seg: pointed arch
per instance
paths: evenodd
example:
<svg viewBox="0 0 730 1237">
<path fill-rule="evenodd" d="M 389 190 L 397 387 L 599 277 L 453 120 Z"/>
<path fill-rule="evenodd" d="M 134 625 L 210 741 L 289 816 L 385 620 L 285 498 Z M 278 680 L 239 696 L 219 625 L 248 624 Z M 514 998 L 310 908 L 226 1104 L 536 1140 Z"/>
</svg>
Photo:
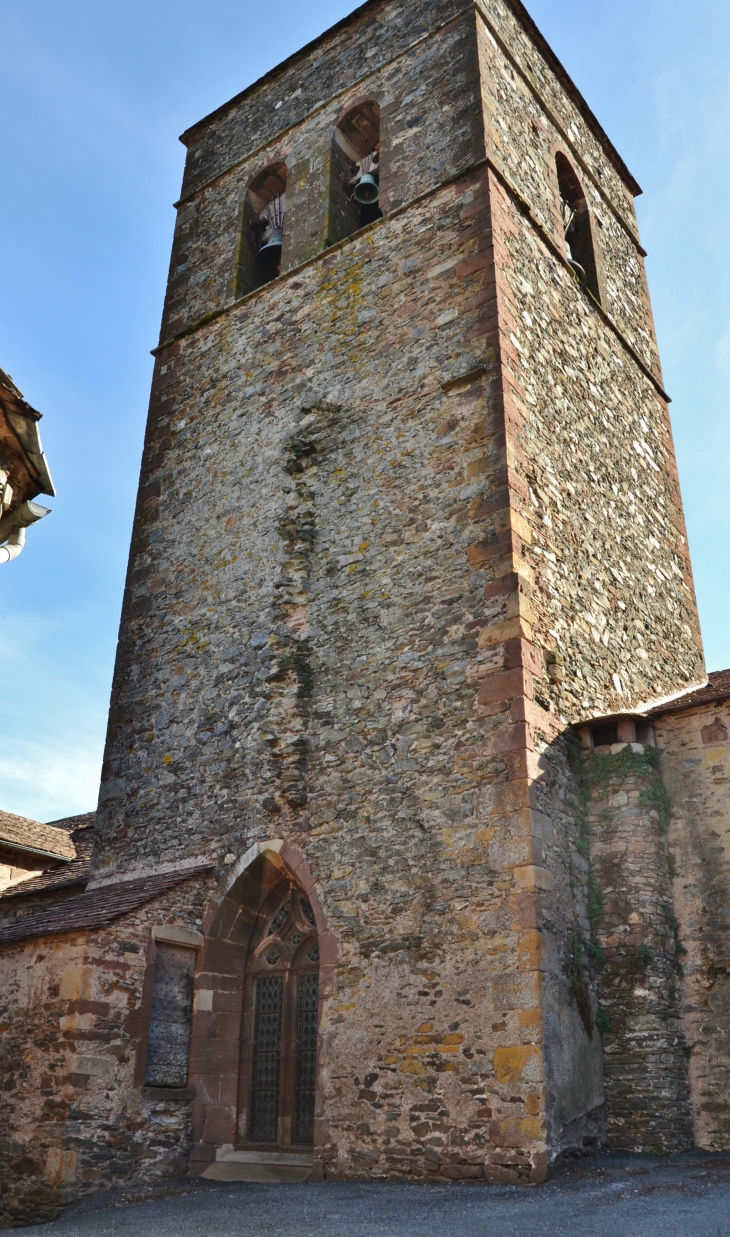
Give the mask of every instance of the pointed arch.
<svg viewBox="0 0 730 1237">
<path fill-rule="evenodd" d="M 239 900 L 239 881 L 261 858 L 280 871 L 295 878 L 304 890 L 313 906 L 319 935 L 326 942 L 328 965 L 334 965 L 337 958 L 337 942 L 329 928 L 327 917 L 316 889 L 314 879 L 303 851 L 288 839 L 274 839 L 254 843 L 227 868 L 226 872 L 209 898 L 205 911 L 203 929 L 206 938 L 217 936 L 221 929 L 220 919 L 224 911 L 224 904 L 231 893 Z"/>
<path fill-rule="evenodd" d="M 189 1081 L 197 1093 L 193 1108 L 194 1164 L 209 1160 L 220 1145 L 255 1145 L 265 1147 L 318 1146 L 321 1140 L 317 1093 L 318 1029 L 322 1004 L 329 993 L 336 956 L 336 942 L 328 927 L 306 859 L 291 842 L 275 839 L 255 844 L 230 867 L 210 899 L 204 917 L 204 945 L 196 978 Z"/>
<path fill-rule="evenodd" d="M 288 167 L 284 161 L 275 161 L 256 173 L 249 183 L 239 209 L 238 243 L 234 279 L 234 294 L 239 297 L 275 278 L 280 269 L 285 221 Z"/>
<path fill-rule="evenodd" d="M 251 938 L 245 976 L 238 1128 L 243 1143 L 304 1146 L 313 1144 L 316 1058 L 319 1004 L 319 945 L 313 909 L 302 888 L 290 877 L 283 876 L 259 910 L 258 924 Z"/>
<path fill-rule="evenodd" d="M 344 238 L 368 223 L 382 216 L 379 200 L 380 170 L 380 106 L 376 100 L 366 99 L 349 106 L 340 116 L 333 130 L 330 153 L 329 202 L 326 227 L 326 245 L 332 244 Z M 368 194 L 360 192 L 361 202 L 356 191 L 359 183 L 363 189 L 362 176 L 370 177 L 367 182 Z"/>
<path fill-rule="evenodd" d="M 588 203 L 580 181 L 571 163 L 562 151 L 557 151 L 555 157 L 560 201 L 561 223 L 566 245 L 566 256 L 581 282 L 588 288 L 597 300 L 601 300 L 592 222 Z"/>
</svg>

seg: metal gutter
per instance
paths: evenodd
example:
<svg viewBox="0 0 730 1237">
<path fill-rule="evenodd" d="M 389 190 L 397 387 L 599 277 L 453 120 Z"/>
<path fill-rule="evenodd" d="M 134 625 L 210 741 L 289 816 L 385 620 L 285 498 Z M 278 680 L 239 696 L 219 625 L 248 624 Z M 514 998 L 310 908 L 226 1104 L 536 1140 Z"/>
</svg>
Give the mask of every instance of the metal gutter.
<svg viewBox="0 0 730 1237">
<path fill-rule="evenodd" d="M 55 860 L 62 863 L 71 863 L 76 861 L 77 856 L 66 856 L 23 844 L 13 840 L 8 840 L 0 837 L 0 848 L 9 849 L 22 853 L 36 855 L 41 857 Z"/>
</svg>

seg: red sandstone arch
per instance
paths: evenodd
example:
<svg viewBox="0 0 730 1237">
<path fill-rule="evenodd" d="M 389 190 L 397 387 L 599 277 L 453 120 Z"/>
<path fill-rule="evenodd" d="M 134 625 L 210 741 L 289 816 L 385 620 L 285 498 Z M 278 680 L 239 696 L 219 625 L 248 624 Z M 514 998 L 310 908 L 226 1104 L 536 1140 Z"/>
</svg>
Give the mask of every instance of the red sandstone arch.
<svg viewBox="0 0 730 1237">
<path fill-rule="evenodd" d="M 273 276 L 264 277 L 256 266 L 256 254 L 270 232 L 266 230 L 266 207 L 276 199 L 285 207 L 288 171 L 286 162 L 280 159 L 267 165 L 251 178 L 239 204 L 238 238 L 233 285 L 234 296 L 242 296 L 264 283 Z M 286 236 L 286 225 L 284 221 L 284 233 Z"/>
<path fill-rule="evenodd" d="M 329 995 L 337 954 L 336 941 L 328 926 L 306 859 L 298 848 L 285 840 L 253 845 L 230 869 L 211 898 L 204 917 L 204 940 L 195 981 L 195 999 L 191 1042 L 189 1084 L 194 1088 L 192 1165 L 201 1170 L 214 1158 L 216 1146 L 240 1144 L 245 1106 L 242 1102 L 242 1039 L 247 1012 L 243 1001 L 247 986 L 247 972 L 260 930 L 262 914 L 269 910 L 276 890 L 291 887 L 308 900 L 314 913 L 319 949 L 319 1023 L 324 1002 Z M 323 1142 L 322 1105 L 318 1069 L 315 1090 L 314 1154 Z"/>
</svg>

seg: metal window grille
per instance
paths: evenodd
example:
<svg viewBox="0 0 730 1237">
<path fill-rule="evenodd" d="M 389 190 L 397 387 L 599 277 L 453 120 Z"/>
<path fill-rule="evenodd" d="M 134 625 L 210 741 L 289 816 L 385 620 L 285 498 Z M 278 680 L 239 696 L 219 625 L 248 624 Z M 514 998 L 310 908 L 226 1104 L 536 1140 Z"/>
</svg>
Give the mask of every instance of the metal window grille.
<svg viewBox="0 0 730 1237">
<path fill-rule="evenodd" d="M 274 935 L 282 927 L 290 913 L 291 907 L 291 903 L 288 899 L 277 912 L 272 921 L 269 930 L 268 935 Z"/>
<path fill-rule="evenodd" d="M 283 979 L 279 974 L 257 978 L 255 985 L 254 1033 L 253 1040 L 250 1130 L 251 1141 L 265 1143 L 278 1143 L 279 1089 L 282 1021 Z"/>
<path fill-rule="evenodd" d="M 314 1125 L 314 1105 L 319 996 L 317 974 L 306 974 L 299 977 L 297 996 L 295 1081 L 295 1108 L 294 1141 L 301 1144 L 313 1143 Z"/>
</svg>

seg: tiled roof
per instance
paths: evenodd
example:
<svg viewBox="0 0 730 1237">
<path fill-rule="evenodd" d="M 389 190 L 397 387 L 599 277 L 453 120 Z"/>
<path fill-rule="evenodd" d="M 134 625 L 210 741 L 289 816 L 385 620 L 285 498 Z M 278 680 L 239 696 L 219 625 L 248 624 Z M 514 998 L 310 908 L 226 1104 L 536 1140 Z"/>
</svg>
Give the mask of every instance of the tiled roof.
<svg viewBox="0 0 730 1237">
<path fill-rule="evenodd" d="M 96 816 L 96 811 L 86 813 L 67 817 L 47 822 L 49 826 L 61 828 L 72 835 L 78 830 L 83 830 L 94 827 Z"/>
<path fill-rule="evenodd" d="M 174 886 L 211 868 L 213 864 L 203 864 L 185 870 L 117 882 L 70 897 L 54 905 L 0 929 L 0 945 L 53 934 L 73 932 L 103 926 L 146 903 Z"/>
<path fill-rule="evenodd" d="M 85 885 L 89 877 L 91 852 L 93 848 L 95 812 L 85 815 L 67 819 L 68 823 L 83 822 L 72 828 L 70 835 L 77 856 L 74 861 L 57 866 L 33 878 L 20 881 L 6 889 L 0 896 L 0 905 L 8 901 L 68 888 Z"/>
<path fill-rule="evenodd" d="M 708 674 L 709 682 L 707 686 L 688 693 L 650 711 L 649 716 L 658 716 L 694 707 L 712 703 L 726 698 L 730 699 L 730 669 L 721 671 Z"/>
<path fill-rule="evenodd" d="M 52 825 L 44 824 L 25 818 L 0 811 L 0 844 L 4 844 L 20 850 L 52 858 L 71 860 L 76 857 L 75 849 L 67 829 Z"/>
</svg>

